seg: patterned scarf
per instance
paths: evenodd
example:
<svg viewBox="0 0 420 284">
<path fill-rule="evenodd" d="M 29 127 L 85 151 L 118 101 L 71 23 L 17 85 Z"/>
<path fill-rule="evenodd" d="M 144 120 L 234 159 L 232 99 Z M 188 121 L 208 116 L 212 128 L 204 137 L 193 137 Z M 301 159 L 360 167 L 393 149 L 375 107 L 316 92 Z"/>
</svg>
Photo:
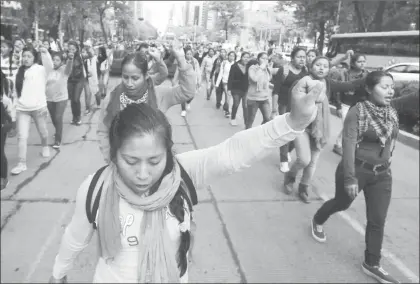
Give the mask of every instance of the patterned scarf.
<svg viewBox="0 0 420 284">
<path fill-rule="evenodd" d="M 356 104 L 357 109 L 359 114 L 358 127 L 358 143 L 362 140 L 363 133 L 367 131 L 369 125 L 371 125 L 378 136 L 381 143 L 382 147 L 384 147 L 386 142 L 391 136 L 395 127 L 397 129 L 399 128 L 399 124 L 398 115 L 395 109 L 391 105 L 385 106 L 377 106 L 371 102 L 366 100 Z"/>
<path fill-rule="evenodd" d="M 105 170 L 97 184 L 99 186 L 103 183 L 103 191 L 100 198 L 98 221 L 99 251 L 101 256 L 106 262 L 113 259 L 121 250 L 121 227 L 119 219 L 119 202 L 121 197 L 134 208 L 145 212 L 142 219 L 139 239 L 142 240 L 139 255 L 138 270 L 138 283 L 180 283 L 180 273 L 176 259 L 176 250 L 174 243 L 170 238 L 166 225 L 166 208 L 172 200 L 179 188 L 181 181 L 181 176 L 179 164 L 175 161 L 173 171 L 163 177 L 158 189 L 155 193 L 149 196 L 141 196 L 132 191 L 122 180 L 115 165 L 112 162 Z"/>
</svg>

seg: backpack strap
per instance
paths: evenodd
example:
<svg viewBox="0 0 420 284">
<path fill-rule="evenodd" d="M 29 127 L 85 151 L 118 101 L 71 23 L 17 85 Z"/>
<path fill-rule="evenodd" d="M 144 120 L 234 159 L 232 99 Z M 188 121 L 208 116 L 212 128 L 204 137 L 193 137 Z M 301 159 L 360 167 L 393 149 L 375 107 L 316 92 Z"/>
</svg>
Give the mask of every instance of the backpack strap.
<svg viewBox="0 0 420 284">
<path fill-rule="evenodd" d="M 192 211 L 192 207 L 198 204 L 198 199 L 196 189 L 190 177 L 181 164 L 178 162 L 181 172 L 181 177 L 182 179 L 185 183 L 187 187 L 188 191 L 189 192 L 184 192 L 186 198 L 190 208 L 190 211 Z"/>
<path fill-rule="evenodd" d="M 88 220 L 90 224 L 92 224 L 94 229 L 96 229 L 97 228 L 95 220 L 99 206 L 99 203 L 101 195 L 103 184 L 102 182 L 100 189 L 98 191 L 93 203 L 92 205 L 92 201 L 93 195 L 98 181 L 101 175 L 107 166 L 103 166 L 105 167 L 100 168 L 94 175 L 89 187 L 86 200 L 86 215 Z"/>
</svg>

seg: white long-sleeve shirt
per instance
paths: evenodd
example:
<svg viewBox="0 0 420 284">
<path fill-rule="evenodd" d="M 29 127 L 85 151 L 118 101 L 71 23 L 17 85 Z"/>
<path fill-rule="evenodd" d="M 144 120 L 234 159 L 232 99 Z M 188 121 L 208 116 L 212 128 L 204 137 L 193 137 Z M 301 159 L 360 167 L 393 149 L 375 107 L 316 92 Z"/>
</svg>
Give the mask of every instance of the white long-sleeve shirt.
<svg viewBox="0 0 420 284">
<path fill-rule="evenodd" d="M 293 131 L 286 122 L 286 114 L 277 117 L 263 125 L 239 132 L 220 144 L 207 148 L 183 153 L 176 156 L 189 175 L 196 188 L 209 184 L 216 179 L 239 171 L 246 168 L 269 153 L 271 149 L 281 146 L 295 139 L 302 131 Z M 137 281 L 139 250 L 139 234 L 143 211 L 135 209 L 120 198 L 120 212 L 122 249 L 112 262 L 106 263 L 101 257 L 96 267 L 94 282 L 132 283 Z M 87 192 L 92 176 L 89 176 L 82 184 L 79 189 L 77 195 L 74 215 L 63 236 L 60 249 L 55 261 L 53 272 L 53 276 L 58 279 L 64 277 L 72 267 L 77 256 L 89 243 L 94 232 L 92 226 L 87 220 L 85 207 Z M 168 210 L 166 225 L 175 248 L 179 247 L 180 232 L 177 221 Z M 187 272 L 180 281 L 185 282 L 189 281 Z"/>
<path fill-rule="evenodd" d="M 219 74 L 216 82 L 216 86 L 219 86 L 220 82 L 227 84 L 229 76 L 231 66 L 236 62 L 232 61 L 234 62 L 229 62 L 228 60 L 224 60 L 221 65 L 220 73 Z"/>
<path fill-rule="evenodd" d="M 31 111 L 38 110 L 47 106 L 46 91 L 46 87 L 47 75 L 44 66 L 35 63 L 28 69 L 26 71 L 24 75 L 24 79 L 22 88 L 21 95 L 17 100 L 16 110 L 21 111 Z"/>
</svg>

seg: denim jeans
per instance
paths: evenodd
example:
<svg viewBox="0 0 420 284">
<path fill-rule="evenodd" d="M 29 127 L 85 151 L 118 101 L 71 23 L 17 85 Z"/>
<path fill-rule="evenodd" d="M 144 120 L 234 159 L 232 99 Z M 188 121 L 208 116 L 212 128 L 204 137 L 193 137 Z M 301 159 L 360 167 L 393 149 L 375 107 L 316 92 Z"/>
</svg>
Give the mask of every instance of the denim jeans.
<svg viewBox="0 0 420 284">
<path fill-rule="evenodd" d="M 52 122 L 54 126 L 56 131 L 55 134 L 55 142 L 60 142 L 61 144 L 62 139 L 63 121 L 63 117 L 67 104 L 67 100 L 62 100 L 64 101 L 54 102 L 47 102 L 48 110 L 50 114 Z"/>
<path fill-rule="evenodd" d="M 247 110 L 246 93 L 246 92 L 239 90 L 231 90 L 233 101 L 231 117 L 232 120 L 236 119 L 236 117 L 237 111 L 242 100 L 242 104 L 243 114 L 244 124 L 246 125 Z"/>
<path fill-rule="evenodd" d="M 372 171 L 356 166 L 355 170 L 358 181 L 359 190 L 363 190 L 365 195 L 367 221 L 365 237 L 365 262 L 369 265 L 379 265 L 381 256 L 381 251 L 383 240 L 384 230 L 387 214 L 391 199 L 392 187 L 392 173 L 390 168 L 383 172 L 376 175 Z M 332 214 L 349 208 L 353 201 L 346 192 L 344 186 L 344 175 L 343 164 L 341 161 L 336 169 L 335 178 L 335 197 L 324 203 L 320 209 L 316 213 L 313 220 L 320 225 L 324 224 Z"/>
<path fill-rule="evenodd" d="M 300 184 L 309 186 L 316 169 L 316 165 L 320 155 L 321 151 L 316 148 L 311 138 L 307 132 L 304 132 L 294 140 L 294 144 L 296 152 L 296 159 L 290 168 L 290 170 L 287 175 L 290 177 L 295 178 L 300 170 L 303 170 L 302 176 Z"/>
<path fill-rule="evenodd" d="M 270 114 L 271 116 L 270 104 L 269 100 L 258 101 L 252 100 L 247 99 L 247 106 L 246 123 L 246 127 L 244 128 L 248 129 L 251 128 L 254 121 L 258 108 L 261 112 L 263 117 L 263 124 L 271 120 Z"/>
<path fill-rule="evenodd" d="M 228 93 L 227 87 L 227 83 L 225 83 L 221 82 L 220 85 L 222 85 L 222 95 L 221 93 L 222 97 L 224 92 L 225 95 L 225 98 L 223 106 L 223 110 L 230 113 L 230 109 L 229 104 L 230 106 L 230 100 L 231 102 L 232 98 Z"/>
<path fill-rule="evenodd" d="M 217 88 L 215 85 L 216 101 L 216 108 L 218 108 L 222 105 L 221 104 L 223 93 L 223 87 L 221 83 Z M 225 106 L 223 106 L 224 111 L 225 110 Z"/>
<path fill-rule="evenodd" d="M 91 104 L 92 92 L 89 84 L 89 80 L 90 79 L 86 78 L 84 80 L 84 90 L 85 100 L 86 110 L 90 110 L 91 106 Z"/>
<path fill-rule="evenodd" d="M 85 85 L 84 79 L 75 82 L 71 81 L 73 82 L 68 81 L 67 85 L 69 98 L 71 102 L 71 108 L 73 117 L 73 121 L 77 121 L 81 119 L 81 104 L 80 100 L 81 94 L 84 88 L 84 83 Z"/>
<path fill-rule="evenodd" d="M 280 162 L 288 162 L 288 154 L 294 150 L 294 142 L 292 141 L 280 147 Z M 288 105 L 279 103 L 278 105 L 278 109 L 279 115 L 285 114 L 287 111 L 287 106 Z"/>
<path fill-rule="evenodd" d="M 47 107 L 38 110 L 32 111 L 18 111 L 17 114 L 18 141 L 18 152 L 19 162 L 26 163 L 27 147 L 27 142 L 29 135 L 30 127 L 31 123 L 31 119 L 33 119 L 36 127 L 41 139 L 41 143 L 43 147 L 48 146 L 48 137 L 47 120 L 47 116 L 48 112 Z"/>
</svg>

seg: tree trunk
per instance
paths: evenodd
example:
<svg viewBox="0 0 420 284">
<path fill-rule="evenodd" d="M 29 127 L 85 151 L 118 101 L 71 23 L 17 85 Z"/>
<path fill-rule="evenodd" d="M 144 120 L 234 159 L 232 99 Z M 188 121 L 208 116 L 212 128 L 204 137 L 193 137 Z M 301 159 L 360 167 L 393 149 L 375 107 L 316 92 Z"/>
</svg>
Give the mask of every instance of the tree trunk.
<svg viewBox="0 0 420 284">
<path fill-rule="evenodd" d="M 362 11 L 361 13 L 358 1 L 353 1 L 353 3 L 357 19 L 358 25 L 358 31 L 361 32 L 366 32 L 366 27 L 363 16 Z"/>
<path fill-rule="evenodd" d="M 324 22 L 323 20 L 319 22 L 319 32 L 320 34 L 318 40 L 318 49 L 321 54 L 323 54 L 324 43 L 325 39 L 325 20 Z"/>
<path fill-rule="evenodd" d="M 108 39 L 104 24 L 103 19 L 104 21 L 103 17 L 104 18 L 105 9 L 100 9 L 99 11 L 100 21 L 101 29 L 103 34 L 104 40 L 104 42 L 108 42 Z"/>
<path fill-rule="evenodd" d="M 55 40 L 58 39 L 59 35 L 60 25 L 59 27 L 61 20 L 61 10 L 59 10 L 57 16 L 56 22 L 54 22 L 52 26 L 49 30 L 49 36 L 54 38 Z"/>
<path fill-rule="evenodd" d="M 230 20 L 226 19 L 225 26 L 225 37 L 226 43 L 228 40 L 228 21 Z"/>
<path fill-rule="evenodd" d="M 374 32 L 379 32 L 382 30 L 383 18 L 386 6 L 386 2 L 384 1 L 380 1 L 376 12 L 375 15 L 374 19 L 372 23 Z"/>
</svg>

